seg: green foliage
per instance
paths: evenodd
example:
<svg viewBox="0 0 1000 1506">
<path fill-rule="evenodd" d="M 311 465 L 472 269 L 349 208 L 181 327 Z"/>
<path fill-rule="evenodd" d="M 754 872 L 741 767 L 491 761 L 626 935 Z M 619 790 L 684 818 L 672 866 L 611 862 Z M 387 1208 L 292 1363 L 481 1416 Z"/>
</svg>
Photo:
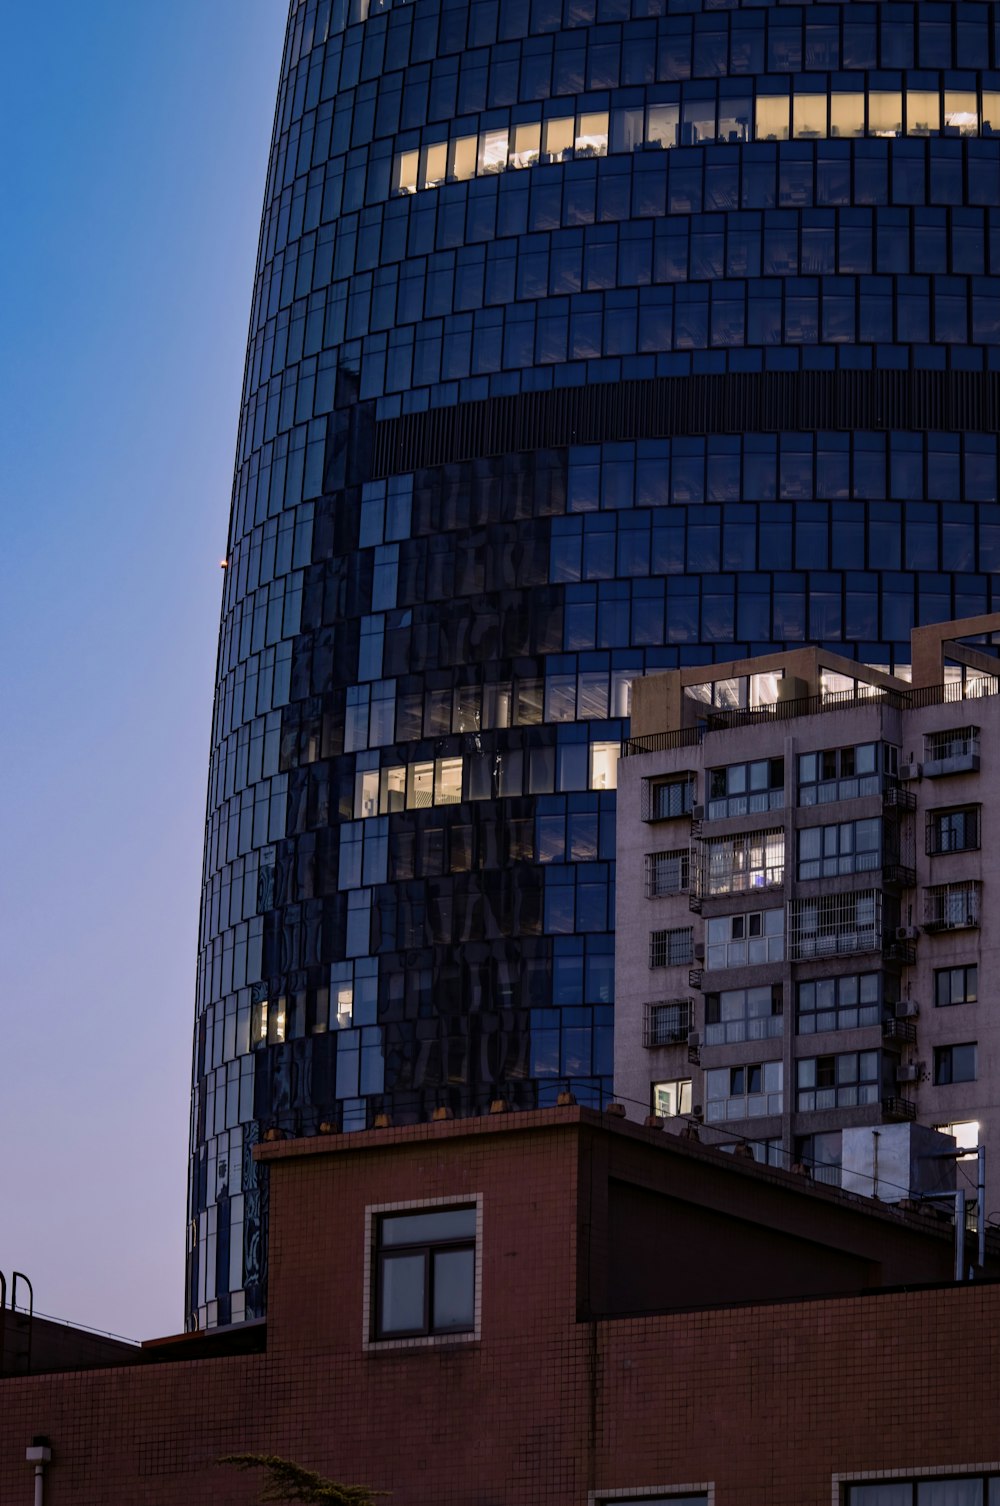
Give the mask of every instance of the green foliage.
<svg viewBox="0 0 1000 1506">
<path fill-rule="evenodd" d="M 221 1465 L 230 1465 L 242 1470 L 263 1469 L 267 1474 L 260 1498 L 261 1503 L 319 1503 L 323 1506 L 374 1506 L 375 1497 L 388 1494 L 365 1486 L 340 1484 L 275 1455 L 237 1454 L 222 1457 L 215 1462 Z"/>
</svg>

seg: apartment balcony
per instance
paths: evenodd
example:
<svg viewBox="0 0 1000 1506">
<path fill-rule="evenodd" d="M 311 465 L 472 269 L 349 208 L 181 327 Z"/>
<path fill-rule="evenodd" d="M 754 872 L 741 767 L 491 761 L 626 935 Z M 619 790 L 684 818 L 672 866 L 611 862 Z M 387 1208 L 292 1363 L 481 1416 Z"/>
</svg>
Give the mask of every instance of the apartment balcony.
<svg viewBox="0 0 1000 1506">
<path fill-rule="evenodd" d="M 916 1043 L 917 1037 L 917 1031 L 915 1023 L 911 1020 L 905 1019 L 898 1019 L 893 1016 L 888 1016 L 882 1020 L 882 1036 L 884 1041 L 899 1044 L 911 1045 Z"/>
<path fill-rule="evenodd" d="M 932 778 L 967 772 L 977 772 L 980 767 L 980 729 L 976 726 L 926 734 L 924 741 L 924 758 L 921 771 L 925 777 Z"/>
<path fill-rule="evenodd" d="M 917 802 L 915 793 L 895 782 L 887 783 L 883 791 L 883 809 L 903 812 L 911 812 L 915 810 Z"/>
<path fill-rule="evenodd" d="M 916 872 L 914 868 L 903 863 L 896 862 L 884 864 L 882 871 L 883 883 L 887 886 L 897 888 L 913 888 L 916 883 Z"/>
<path fill-rule="evenodd" d="M 881 1100 L 881 1109 L 883 1122 L 889 1123 L 910 1121 L 916 1119 L 916 1108 L 914 1104 L 897 1096 L 885 1097 Z"/>
</svg>

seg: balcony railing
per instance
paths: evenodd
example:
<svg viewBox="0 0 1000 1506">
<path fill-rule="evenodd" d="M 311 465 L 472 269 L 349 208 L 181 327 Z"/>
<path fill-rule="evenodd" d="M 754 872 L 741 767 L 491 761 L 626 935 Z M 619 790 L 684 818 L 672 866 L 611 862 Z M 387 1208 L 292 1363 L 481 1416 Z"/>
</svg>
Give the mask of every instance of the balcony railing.
<svg viewBox="0 0 1000 1506">
<path fill-rule="evenodd" d="M 881 1109 L 883 1122 L 902 1122 L 916 1119 L 916 1105 L 900 1097 L 892 1096 L 881 1099 Z"/>
</svg>

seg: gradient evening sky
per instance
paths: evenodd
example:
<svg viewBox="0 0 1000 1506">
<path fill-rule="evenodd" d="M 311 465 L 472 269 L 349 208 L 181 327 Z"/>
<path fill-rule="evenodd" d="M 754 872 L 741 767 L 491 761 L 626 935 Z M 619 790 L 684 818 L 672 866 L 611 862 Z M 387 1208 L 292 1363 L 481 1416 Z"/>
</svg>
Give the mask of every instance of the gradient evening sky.
<svg viewBox="0 0 1000 1506">
<path fill-rule="evenodd" d="M 2 788 L 0 931 L 0 1271 L 22 1270 L 33 1280 L 36 1310 L 141 1338 L 182 1328 L 188 1098 L 199 891 L 218 608 L 252 278 L 287 0 L 33 0 L 3 9 L 3 150 L 0 251 L 0 745 Z"/>
</svg>

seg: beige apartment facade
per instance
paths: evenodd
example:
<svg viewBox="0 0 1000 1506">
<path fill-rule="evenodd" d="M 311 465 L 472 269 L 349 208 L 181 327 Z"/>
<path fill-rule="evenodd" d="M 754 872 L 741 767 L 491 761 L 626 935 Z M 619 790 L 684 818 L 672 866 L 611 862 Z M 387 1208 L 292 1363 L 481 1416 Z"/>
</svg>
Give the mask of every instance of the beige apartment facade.
<svg viewBox="0 0 1000 1506">
<path fill-rule="evenodd" d="M 772 1165 L 808 1167 L 817 1180 L 840 1183 L 845 1130 L 912 1123 L 946 1130 L 964 1147 L 986 1146 L 987 1216 L 1000 1202 L 1000 668 L 989 648 L 1000 636 L 1000 613 L 913 631 L 911 681 L 811 648 L 651 677 L 636 684 L 631 733 L 618 773 L 615 1093 L 634 1119 L 657 1115 L 668 1130 L 697 1133 L 703 1142 L 746 1147 Z M 975 1183 L 975 1165 L 962 1162 L 959 1182 Z"/>
</svg>

